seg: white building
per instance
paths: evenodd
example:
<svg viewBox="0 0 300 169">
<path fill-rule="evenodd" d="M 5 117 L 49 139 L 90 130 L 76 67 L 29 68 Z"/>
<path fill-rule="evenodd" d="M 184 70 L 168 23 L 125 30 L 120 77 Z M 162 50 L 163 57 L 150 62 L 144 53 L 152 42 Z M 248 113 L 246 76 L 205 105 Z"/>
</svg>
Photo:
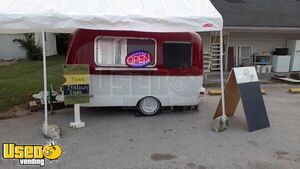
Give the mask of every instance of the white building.
<svg viewBox="0 0 300 169">
<path fill-rule="evenodd" d="M 221 14 L 224 20 L 224 47 L 225 52 L 224 63 L 225 70 L 231 70 L 232 67 L 240 66 L 244 62 L 251 62 L 248 64 L 253 64 L 252 57 L 254 53 L 262 54 L 271 53 L 277 48 L 285 48 L 288 40 L 300 40 L 300 20 L 296 18 L 300 16 L 300 0 L 274 0 L 270 1 L 254 0 L 211 0 L 211 1 Z M 204 52 L 209 55 L 213 46 L 214 37 L 220 38 L 216 33 L 200 33 L 204 44 Z"/>
<path fill-rule="evenodd" d="M 20 43 L 16 42 L 13 42 L 14 39 L 21 39 L 25 38 L 24 34 L 0 34 L 0 60 L 8 60 L 21 59 L 26 58 L 26 50 L 20 47 Z M 47 56 L 56 55 L 57 53 L 56 41 L 56 37 L 55 34 L 51 33 L 44 33 L 47 35 L 45 36 L 46 42 L 46 54 Z M 41 46 L 42 45 L 41 41 L 42 35 L 41 33 L 36 33 L 35 36 L 35 40 L 37 45 Z"/>
</svg>

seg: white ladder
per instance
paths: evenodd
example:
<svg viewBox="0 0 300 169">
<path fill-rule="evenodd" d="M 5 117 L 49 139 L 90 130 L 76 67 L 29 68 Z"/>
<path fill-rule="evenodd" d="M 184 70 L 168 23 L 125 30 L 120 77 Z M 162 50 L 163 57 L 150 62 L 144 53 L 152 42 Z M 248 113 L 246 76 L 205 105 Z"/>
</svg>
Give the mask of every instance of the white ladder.
<svg viewBox="0 0 300 169">
<path fill-rule="evenodd" d="M 220 71 L 220 66 L 221 68 L 220 63 L 221 63 L 220 56 L 220 38 L 217 34 L 216 36 L 212 36 L 211 38 L 210 49 L 210 70 L 213 71 Z M 225 52 L 222 53 L 224 53 L 223 56 L 225 55 Z"/>
<path fill-rule="evenodd" d="M 203 66 L 204 72 L 210 72 L 211 66 L 211 56 L 210 52 L 204 52 L 203 59 Z"/>
<path fill-rule="evenodd" d="M 220 43 L 218 42 L 214 42 L 214 39 L 210 46 L 211 62 L 211 71 L 220 71 Z"/>
</svg>

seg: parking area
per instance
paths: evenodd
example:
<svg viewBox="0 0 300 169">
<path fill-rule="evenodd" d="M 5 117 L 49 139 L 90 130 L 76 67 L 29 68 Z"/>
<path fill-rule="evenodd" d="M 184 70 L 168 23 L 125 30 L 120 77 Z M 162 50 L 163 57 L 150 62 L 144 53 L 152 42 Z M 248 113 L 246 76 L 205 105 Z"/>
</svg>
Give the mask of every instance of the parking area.
<svg viewBox="0 0 300 169">
<path fill-rule="evenodd" d="M 294 95 L 287 92 L 291 85 L 279 84 L 261 85 L 267 93 L 264 98 L 270 122 L 271 128 L 264 129 L 248 133 L 246 120 L 240 103 L 235 116 L 229 119 L 229 129 L 220 133 L 212 132 L 211 125 L 213 115 L 220 97 L 206 95 L 204 102 L 200 106 L 199 111 L 165 111 L 158 115 L 150 117 L 135 117 L 133 111 L 115 108 L 111 109 L 87 108 L 81 109 L 82 121 L 86 122 L 86 128 L 75 129 L 69 128 L 69 122 L 73 121 L 73 114 L 72 109 L 64 109 L 49 117 L 50 123 L 57 123 L 62 129 L 62 138 L 58 140 L 64 151 L 63 155 L 56 161 L 46 161 L 46 168 L 94 168 L 117 169 L 172 169 L 176 168 L 201 169 L 219 168 L 223 169 L 234 168 L 265 169 L 300 168 L 300 95 Z M 47 139 L 43 137 L 41 130 L 43 122 L 43 112 L 38 112 L 28 116 L 0 121 L 0 143 L 12 142 L 18 144 L 46 144 Z M 4 160 L 0 158 L 0 168 L 26 168 L 26 166 L 20 166 L 18 160 Z"/>
</svg>

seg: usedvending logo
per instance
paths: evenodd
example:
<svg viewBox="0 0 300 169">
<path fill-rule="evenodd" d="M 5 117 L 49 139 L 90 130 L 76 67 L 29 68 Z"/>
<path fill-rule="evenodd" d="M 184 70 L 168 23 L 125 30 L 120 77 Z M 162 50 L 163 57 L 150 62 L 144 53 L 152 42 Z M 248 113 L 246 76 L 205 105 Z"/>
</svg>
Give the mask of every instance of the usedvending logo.
<svg viewBox="0 0 300 169">
<path fill-rule="evenodd" d="M 42 167 L 45 166 L 45 159 L 47 159 L 51 161 L 53 160 L 57 160 L 62 154 L 62 149 L 60 145 L 56 144 L 56 142 L 52 140 L 51 140 L 45 145 L 18 145 L 14 143 L 3 143 L 2 148 L 2 155 L 4 159 L 15 159 L 19 160 L 19 164 L 22 165 L 38 165 Z"/>
</svg>

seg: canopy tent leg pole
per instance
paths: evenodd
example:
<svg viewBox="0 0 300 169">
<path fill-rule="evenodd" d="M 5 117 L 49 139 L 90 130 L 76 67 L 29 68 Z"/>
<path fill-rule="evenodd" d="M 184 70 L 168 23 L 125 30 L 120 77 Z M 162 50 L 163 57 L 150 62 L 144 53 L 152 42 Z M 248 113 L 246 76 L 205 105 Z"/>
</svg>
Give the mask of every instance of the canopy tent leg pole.
<svg viewBox="0 0 300 169">
<path fill-rule="evenodd" d="M 82 122 L 80 118 L 80 104 L 74 104 L 74 122 L 72 122 L 70 123 L 70 127 L 75 128 L 80 128 L 85 127 L 85 122 Z"/>
<path fill-rule="evenodd" d="M 221 96 L 222 98 L 221 97 L 222 107 L 222 116 L 226 116 L 225 110 L 225 106 L 224 91 L 224 86 L 223 71 L 223 30 L 221 30 L 220 33 L 220 64 L 221 62 L 220 66 L 220 70 L 221 86 Z"/>
<path fill-rule="evenodd" d="M 221 107 L 222 115 L 214 119 L 213 125 L 212 128 L 214 131 L 219 132 L 226 130 L 228 126 L 228 119 L 226 115 L 225 108 L 224 88 L 223 70 L 223 32 L 221 29 L 220 34 L 220 70 L 221 88 Z"/>
<path fill-rule="evenodd" d="M 42 41 L 43 57 L 43 74 L 44 90 L 43 98 L 44 102 L 44 131 L 45 133 L 43 134 L 47 135 L 48 129 L 48 114 L 47 110 L 48 112 L 47 97 L 47 73 L 46 71 L 47 67 L 46 62 L 46 58 L 45 41 L 45 32 L 43 29 L 42 34 Z"/>
</svg>

